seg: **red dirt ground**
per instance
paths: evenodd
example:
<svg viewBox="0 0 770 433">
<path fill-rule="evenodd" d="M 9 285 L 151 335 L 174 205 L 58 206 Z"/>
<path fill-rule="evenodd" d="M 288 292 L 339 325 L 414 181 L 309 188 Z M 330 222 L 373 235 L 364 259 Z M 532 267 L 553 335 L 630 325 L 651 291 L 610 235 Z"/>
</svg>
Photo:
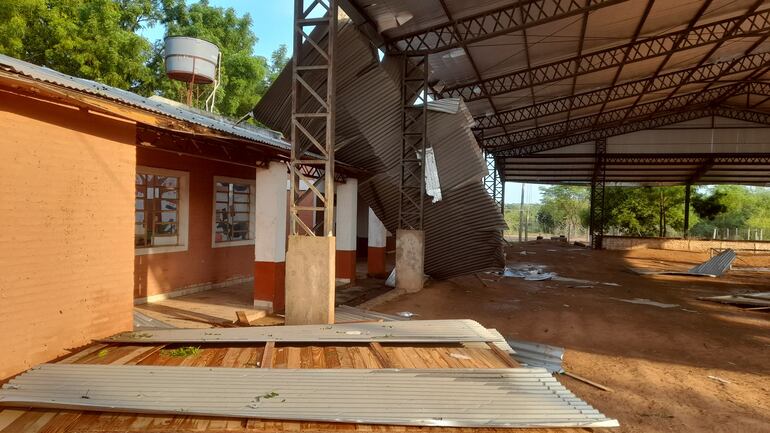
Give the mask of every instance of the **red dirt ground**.
<svg viewBox="0 0 770 433">
<path fill-rule="evenodd" d="M 549 241 L 536 241 L 508 248 L 509 264 L 526 263 L 541 264 L 562 276 L 598 282 L 616 283 L 620 286 L 595 285 L 591 288 L 576 288 L 586 283 L 550 281 L 529 281 L 513 278 L 482 282 L 477 276 L 466 276 L 447 281 L 431 282 L 419 293 L 399 297 L 375 308 L 384 312 L 413 311 L 422 319 L 455 318 L 472 318 L 508 337 L 567 347 L 564 362 L 565 369 L 610 387 L 614 392 L 606 392 L 565 376 L 558 378 L 577 394 L 607 415 L 619 419 L 622 428 L 611 431 L 640 433 L 677 432 L 770 432 L 770 311 L 747 311 L 737 307 L 696 300 L 700 296 L 770 290 L 770 273 L 733 271 L 720 278 L 677 276 L 642 276 L 631 273 L 626 268 L 686 269 L 709 258 L 706 254 L 660 250 L 592 251 Z M 618 301 L 610 298 L 643 298 L 681 306 L 667 309 Z M 770 266 L 770 257 L 740 256 L 733 266 Z M 707 376 L 715 376 L 729 382 L 724 384 Z M 519 254 L 523 250 L 534 253 L 526 256 Z M 482 273 L 484 279 L 497 278 Z"/>
</svg>

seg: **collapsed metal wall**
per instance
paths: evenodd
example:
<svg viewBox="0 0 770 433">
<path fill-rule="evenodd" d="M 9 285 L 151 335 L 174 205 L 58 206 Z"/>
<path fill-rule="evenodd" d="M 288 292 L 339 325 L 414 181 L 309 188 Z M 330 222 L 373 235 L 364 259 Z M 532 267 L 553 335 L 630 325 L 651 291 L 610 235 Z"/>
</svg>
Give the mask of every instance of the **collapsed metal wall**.
<svg viewBox="0 0 770 433">
<path fill-rule="evenodd" d="M 461 100 L 453 99 L 429 104 L 428 133 L 428 146 L 433 148 L 441 190 L 442 199 L 434 204 L 428 196 L 425 205 L 425 233 L 426 239 L 425 272 L 434 277 L 444 278 L 476 271 L 504 267 L 501 231 L 506 227 L 498 207 L 485 190 L 482 179 L 488 173 L 482 153 L 471 131 L 473 118 Z M 398 227 L 399 182 L 401 142 L 400 129 L 400 60 L 387 58 L 380 63 L 377 51 L 362 34 L 351 25 L 342 23 L 338 36 L 336 135 L 338 149 L 335 154 L 339 160 L 366 170 L 373 176 L 359 181 L 359 193 L 392 234 Z M 286 68 L 254 109 L 254 117 L 267 126 L 288 134 L 290 122 L 291 69 Z M 312 86 L 323 86 L 324 82 L 314 82 Z"/>
</svg>

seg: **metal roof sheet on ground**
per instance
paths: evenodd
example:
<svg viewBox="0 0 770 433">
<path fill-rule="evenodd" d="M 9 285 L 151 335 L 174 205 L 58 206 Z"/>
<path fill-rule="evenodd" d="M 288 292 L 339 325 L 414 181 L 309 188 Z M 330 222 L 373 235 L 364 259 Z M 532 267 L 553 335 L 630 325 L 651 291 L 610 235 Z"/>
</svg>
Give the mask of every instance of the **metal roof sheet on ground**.
<svg viewBox="0 0 770 433">
<path fill-rule="evenodd" d="M 41 82 L 58 85 L 69 89 L 97 96 L 154 113 L 202 126 L 240 138 L 265 144 L 283 150 L 291 150 L 290 144 L 283 139 L 280 133 L 266 129 L 237 124 L 223 117 L 155 99 L 146 98 L 134 93 L 89 80 L 75 77 L 0 54 L 0 70 L 15 73 Z"/>
<path fill-rule="evenodd" d="M 728 304 L 739 305 L 750 305 L 760 307 L 770 307 L 770 292 L 759 292 L 755 293 L 749 293 L 730 295 L 707 297 L 701 297 L 697 299 Z"/>
<path fill-rule="evenodd" d="M 707 261 L 699 265 L 692 268 L 687 272 L 690 274 L 719 276 L 728 270 L 729 270 L 737 256 L 734 250 L 728 249 Z"/>
<path fill-rule="evenodd" d="M 335 320 L 337 323 L 361 321 L 371 320 L 376 321 L 380 320 L 385 321 L 408 321 L 409 319 L 401 316 L 388 314 L 345 305 L 340 305 L 335 308 Z"/>
<path fill-rule="evenodd" d="M 564 352 L 564 348 L 555 346 L 518 340 L 505 339 L 514 352 L 511 356 L 516 360 L 526 366 L 531 367 L 544 368 L 552 373 L 559 373 L 563 372 L 562 363 Z"/>
<path fill-rule="evenodd" d="M 289 420 L 345 422 L 372 424 L 468 427 L 616 427 L 618 422 L 608 418 L 570 392 L 544 369 L 486 369 L 426 370 L 312 369 L 300 370 L 53 364 L 43 364 L 13 379 L 0 390 L 0 404 L 8 405 L 87 410 L 236 417 Z"/>
<path fill-rule="evenodd" d="M 466 342 L 494 342 L 500 339 L 478 323 L 472 320 L 424 320 L 380 323 L 376 322 L 323 325 L 304 325 L 249 327 L 216 329 L 168 329 L 121 333 L 103 340 L 107 342 L 140 343 L 227 343 L 250 342 L 370 342 L 374 341 L 399 343 Z"/>
<path fill-rule="evenodd" d="M 151 317 L 142 313 L 138 311 L 133 311 L 133 322 L 134 330 L 166 329 L 173 329 L 177 327 L 175 327 L 167 323 Z"/>
</svg>

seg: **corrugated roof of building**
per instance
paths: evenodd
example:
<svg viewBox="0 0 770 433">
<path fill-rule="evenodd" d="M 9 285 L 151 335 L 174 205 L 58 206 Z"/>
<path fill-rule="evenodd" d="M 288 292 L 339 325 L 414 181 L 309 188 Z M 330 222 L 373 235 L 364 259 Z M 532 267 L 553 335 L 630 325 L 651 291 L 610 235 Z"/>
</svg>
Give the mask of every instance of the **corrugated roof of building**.
<svg viewBox="0 0 770 433">
<path fill-rule="evenodd" d="M 290 150 L 291 146 L 280 133 L 272 130 L 244 125 L 238 125 L 224 117 L 183 106 L 155 99 L 144 97 L 134 93 L 97 82 L 64 74 L 54 70 L 0 54 L 0 69 L 9 72 L 24 76 L 40 82 L 52 84 L 85 93 L 98 96 L 109 100 L 144 110 L 151 113 L 168 117 L 204 127 L 239 138 L 260 143 L 274 147 L 281 150 Z"/>
</svg>

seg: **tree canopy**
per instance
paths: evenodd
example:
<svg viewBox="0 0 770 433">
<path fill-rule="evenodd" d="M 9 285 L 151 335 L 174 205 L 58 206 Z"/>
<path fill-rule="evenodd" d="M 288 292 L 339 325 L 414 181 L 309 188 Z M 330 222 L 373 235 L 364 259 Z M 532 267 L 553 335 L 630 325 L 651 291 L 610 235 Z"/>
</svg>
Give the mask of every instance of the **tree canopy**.
<svg viewBox="0 0 770 433">
<path fill-rule="evenodd" d="M 188 4 L 183 0 L 4 0 L 0 13 L 0 53 L 79 77 L 93 80 L 148 96 L 158 95 L 179 101 L 185 84 L 168 79 L 165 74 L 162 52 L 163 40 L 150 41 L 140 34 L 142 30 L 157 25 L 165 26 L 166 35 L 197 37 L 216 44 L 222 52 L 221 81 L 217 94 L 215 111 L 225 116 L 240 117 L 253 107 L 286 63 L 286 46 L 281 46 L 269 59 L 253 54 L 258 39 L 251 29 L 252 20 L 248 14 L 238 15 L 234 9 L 211 6 L 206 0 Z M 201 108 L 205 101 L 196 99 L 195 105 Z"/>
<path fill-rule="evenodd" d="M 689 234 L 694 237 L 711 238 L 715 234 L 719 238 L 755 239 L 766 231 L 770 237 L 770 191 L 763 188 L 736 186 L 693 187 L 689 219 L 690 225 Z M 683 236 L 685 186 L 665 187 L 607 187 L 605 191 L 605 232 L 633 236 Z M 537 220 L 543 232 L 558 234 L 575 233 L 575 228 L 587 229 L 589 225 L 590 203 L 590 189 L 586 187 L 558 185 L 542 188 L 542 204 L 538 207 Z"/>
</svg>

